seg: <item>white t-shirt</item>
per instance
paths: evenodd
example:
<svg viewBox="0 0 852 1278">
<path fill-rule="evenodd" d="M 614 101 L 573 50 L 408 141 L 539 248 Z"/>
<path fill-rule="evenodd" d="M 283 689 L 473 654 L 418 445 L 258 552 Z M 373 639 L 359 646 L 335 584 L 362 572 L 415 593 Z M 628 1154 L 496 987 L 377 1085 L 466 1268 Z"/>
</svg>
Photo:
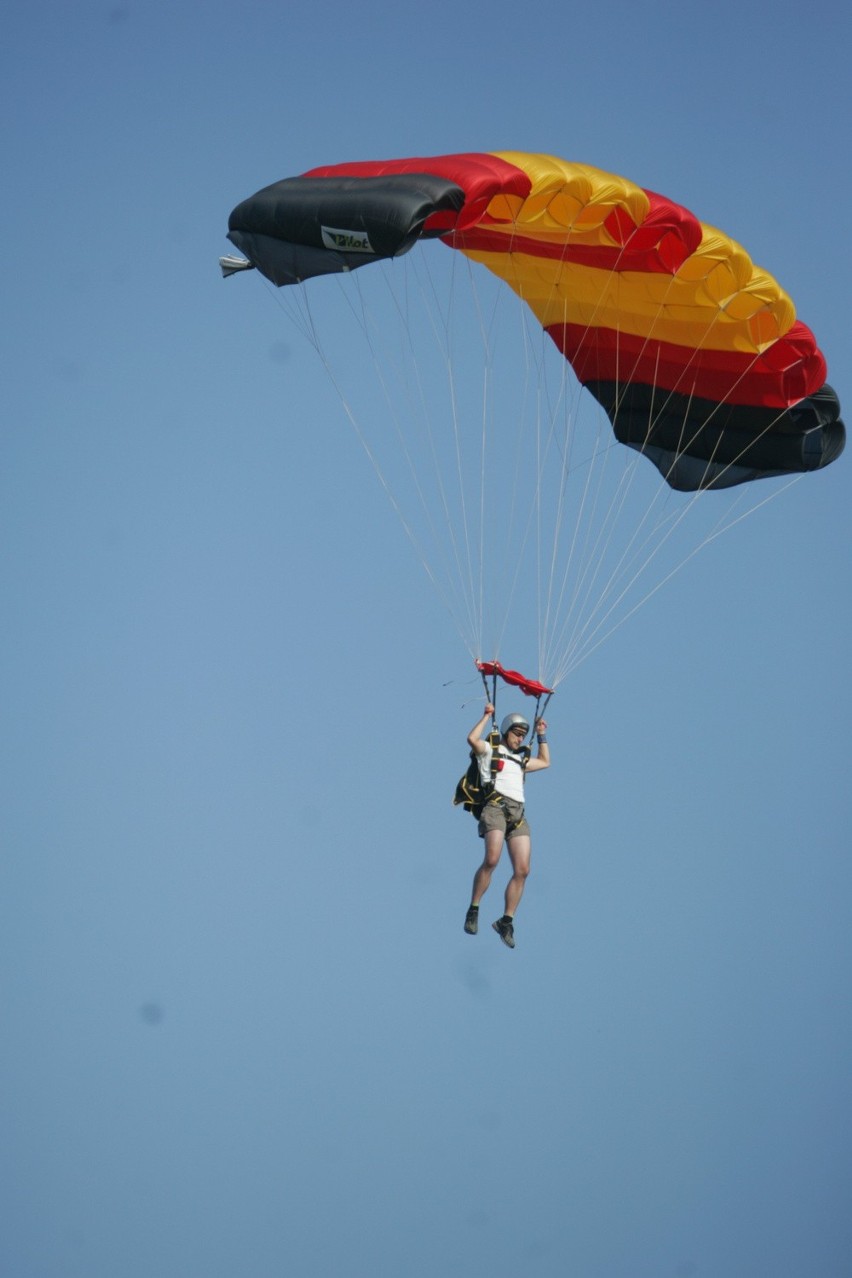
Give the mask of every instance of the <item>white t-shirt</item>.
<svg viewBox="0 0 852 1278">
<path fill-rule="evenodd" d="M 494 787 L 497 792 L 520 803 L 524 803 L 524 772 L 523 763 L 525 755 L 511 751 L 501 743 L 497 750 L 504 766 L 495 774 Z M 481 780 L 486 785 L 491 779 L 492 752 L 490 746 L 487 752 L 478 756 Z"/>
</svg>

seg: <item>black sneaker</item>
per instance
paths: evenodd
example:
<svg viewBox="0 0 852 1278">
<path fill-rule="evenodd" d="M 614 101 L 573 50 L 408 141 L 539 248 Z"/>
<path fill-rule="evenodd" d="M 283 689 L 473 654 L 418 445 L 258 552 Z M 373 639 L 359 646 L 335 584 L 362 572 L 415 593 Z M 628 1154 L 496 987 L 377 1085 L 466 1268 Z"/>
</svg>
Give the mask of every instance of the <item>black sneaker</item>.
<svg viewBox="0 0 852 1278">
<path fill-rule="evenodd" d="M 515 947 L 513 928 L 513 922 L 507 919 L 501 918 L 492 924 L 493 929 L 497 932 L 504 944 L 511 948 Z"/>
<path fill-rule="evenodd" d="M 467 912 L 464 925 L 464 931 L 469 934 L 476 935 L 478 931 L 478 907 L 470 906 Z"/>
</svg>

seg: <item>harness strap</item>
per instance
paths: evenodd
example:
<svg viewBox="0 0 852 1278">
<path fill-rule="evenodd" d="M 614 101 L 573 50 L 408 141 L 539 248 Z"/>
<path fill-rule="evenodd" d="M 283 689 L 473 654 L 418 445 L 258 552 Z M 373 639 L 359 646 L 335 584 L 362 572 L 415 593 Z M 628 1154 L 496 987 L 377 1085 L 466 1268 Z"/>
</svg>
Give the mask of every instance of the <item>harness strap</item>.
<svg viewBox="0 0 852 1278">
<path fill-rule="evenodd" d="M 492 754 L 491 763 L 491 771 L 492 785 L 496 773 L 502 769 L 502 762 L 500 758 L 499 750 L 502 739 L 498 729 L 495 726 L 490 733 L 488 739 Z M 500 763 L 499 767 L 496 765 Z"/>
<path fill-rule="evenodd" d="M 490 804 L 502 807 L 507 820 L 506 832 L 507 836 L 515 831 L 523 822 L 525 818 L 525 805 L 521 805 L 521 814 L 517 819 L 511 818 L 505 803 L 506 796 L 495 792 L 487 801 L 486 806 Z"/>
</svg>

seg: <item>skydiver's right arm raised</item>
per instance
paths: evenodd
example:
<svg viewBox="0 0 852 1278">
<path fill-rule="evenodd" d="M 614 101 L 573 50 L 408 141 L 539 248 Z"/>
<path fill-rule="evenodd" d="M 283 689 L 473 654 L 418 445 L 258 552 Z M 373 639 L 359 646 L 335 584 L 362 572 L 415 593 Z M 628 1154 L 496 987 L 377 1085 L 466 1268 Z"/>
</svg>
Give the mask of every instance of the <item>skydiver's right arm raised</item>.
<svg viewBox="0 0 852 1278">
<path fill-rule="evenodd" d="M 468 743 L 473 751 L 481 755 L 487 753 L 489 749 L 488 743 L 483 737 L 486 725 L 494 713 L 494 706 L 489 702 L 485 707 L 483 716 L 471 730 L 467 738 Z"/>
</svg>

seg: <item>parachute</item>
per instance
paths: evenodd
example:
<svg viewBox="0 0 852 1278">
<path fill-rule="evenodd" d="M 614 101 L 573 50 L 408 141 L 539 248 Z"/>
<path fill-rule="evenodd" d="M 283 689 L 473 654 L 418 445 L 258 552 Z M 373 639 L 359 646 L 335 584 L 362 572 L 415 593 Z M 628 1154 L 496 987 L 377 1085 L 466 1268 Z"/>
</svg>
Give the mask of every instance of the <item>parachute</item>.
<svg viewBox="0 0 852 1278">
<path fill-rule="evenodd" d="M 228 237 L 245 258 L 221 258 L 223 274 L 254 267 L 276 286 L 294 286 L 324 275 L 347 276 L 365 266 L 400 258 L 420 242 L 437 239 L 515 293 L 607 417 L 612 439 L 652 463 L 670 490 L 688 495 L 736 488 L 756 480 L 799 475 L 824 468 L 838 458 L 846 442 L 838 398 L 826 381 L 826 361 L 785 291 L 739 244 L 669 199 L 590 166 L 537 154 L 503 151 L 333 165 L 275 182 L 239 204 L 230 215 Z M 594 578 L 602 583 L 588 617 L 578 626 L 549 618 L 562 642 L 571 633 L 572 658 L 556 661 L 551 684 L 601 640 L 601 628 L 625 592 L 611 571 L 585 566 L 572 595 L 589 599 Z M 629 580 L 643 573 L 645 536 L 632 534 L 617 563 L 633 562 Z M 593 559 L 611 543 L 608 523 L 601 532 L 583 535 Z M 568 598 L 567 570 L 550 565 L 549 576 L 559 598 Z M 565 480 L 557 482 L 555 525 L 561 525 L 568 502 Z M 585 479 L 574 508 L 597 506 L 598 494 Z M 565 473 L 575 464 L 568 439 L 556 445 Z M 540 499 L 547 463 L 541 463 L 530 485 Z M 606 520 L 624 499 L 619 485 Z M 484 655 L 477 635 L 472 652 L 478 662 Z M 577 537 L 568 558 L 577 559 Z"/>
</svg>

